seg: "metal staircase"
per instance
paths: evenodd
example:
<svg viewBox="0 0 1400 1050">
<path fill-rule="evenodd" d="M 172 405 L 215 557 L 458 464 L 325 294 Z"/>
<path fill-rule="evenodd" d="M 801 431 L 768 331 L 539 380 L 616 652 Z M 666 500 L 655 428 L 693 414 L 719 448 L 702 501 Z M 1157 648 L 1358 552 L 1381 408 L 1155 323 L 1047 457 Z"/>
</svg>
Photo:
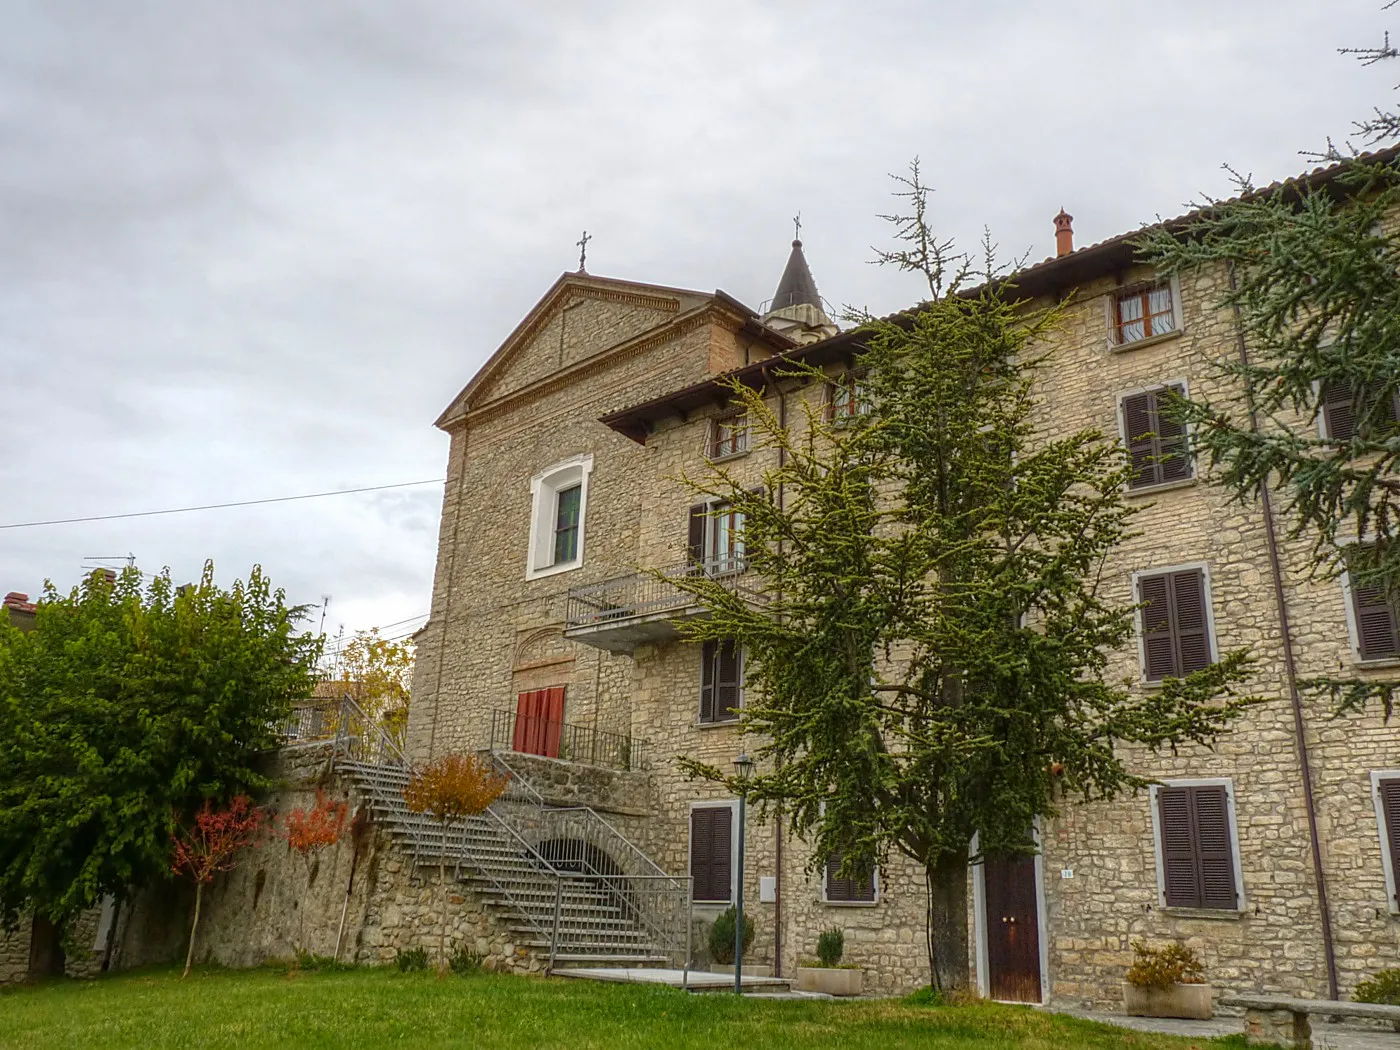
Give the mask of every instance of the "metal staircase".
<svg viewBox="0 0 1400 1050">
<path fill-rule="evenodd" d="M 335 740 L 335 768 L 352 777 L 378 822 L 387 829 L 393 841 L 411 855 L 415 868 L 452 869 L 456 878 L 471 889 L 511 936 L 511 942 L 546 958 L 549 971 L 564 965 L 663 966 L 689 970 L 691 917 L 689 879 L 668 874 L 588 806 L 552 807 L 500 755 L 491 753 L 491 760 L 511 781 L 505 795 L 482 814 L 444 829 L 430 817 L 409 811 L 402 795 L 412 772 L 396 742 L 347 698 L 343 703 Z"/>
</svg>

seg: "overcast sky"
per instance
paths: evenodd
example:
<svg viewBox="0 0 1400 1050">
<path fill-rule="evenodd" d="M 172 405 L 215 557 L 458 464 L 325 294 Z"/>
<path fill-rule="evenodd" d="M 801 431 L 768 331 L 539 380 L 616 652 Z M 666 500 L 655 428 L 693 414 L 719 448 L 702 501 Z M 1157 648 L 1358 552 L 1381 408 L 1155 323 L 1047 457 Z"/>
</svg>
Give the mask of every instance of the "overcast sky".
<svg viewBox="0 0 1400 1050">
<path fill-rule="evenodd" d="M 1311 166 L 1299 156 L 1391 97 L 1400 69 L 1360 66 L 1334 49 L 1378 42 L 1390 19 L 1377 0 L 950 2 L 939 0 L 476 3 L 465 0 L 0 0 L 0 524 L 248 499 L 442 477 L 448 440 L 431 422 L 561 272 L 577 265 L 576 239 L 588 228 L 591 273 L 731 293 L 755 307 L 774 292 L 799 208 L 808 257 L 825 298 L 887 312 L 915 301 L 917 284 L 867 264 L 889 205 L 887 174 L 921 156 L 941 228 L 971 244 L 985 222 L 1008 255 L 1050 253 L 1055 211 L 1068 208 L 1081 246 L 1178 212 L 1201 193 L 1227 194 L 1224 160 L 1264 182 Z M 90 557 L 135 554 L 141 567 L 189 579 L 211 557 L 224 583 L 260 562 L 297 603 L 331 597 L 327 631 L 391 624 L 427 614 L 442 490 L 432 487 L 167 517 L 0 530 L 0 593 L 72 586 Z"/>
</svg>

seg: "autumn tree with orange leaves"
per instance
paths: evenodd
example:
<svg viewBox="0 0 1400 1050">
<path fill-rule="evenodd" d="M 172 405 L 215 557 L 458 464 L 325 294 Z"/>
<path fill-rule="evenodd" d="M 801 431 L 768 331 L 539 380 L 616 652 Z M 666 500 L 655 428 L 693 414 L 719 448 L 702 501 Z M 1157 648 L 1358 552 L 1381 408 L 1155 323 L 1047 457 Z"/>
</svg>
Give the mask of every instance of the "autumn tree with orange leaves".
<svg viewBox="0 0 1400 1050">
<path fill-rule="evenodd" d="M 442 835 L 440 866 L 442 887 L 439 956 L 439 974 L 446 973 L 448 966 L 446 949 L 448 890 L 446 843 L 448 830 L 453 824 L 484 812 L 507 788 L 510 778 L 496 772 L 487 760 L 477 755 L 448 754 L 414 771 L 403 795 L 410 812 L 428 815 L 439 824 Z"/>
<path fill-rule="evenodd" d="M 226 808 L 216 810 L 208 799 L 196 814 L 192 828 L 178 823 L 172 833 L 171 872 L 194 881 L 196 889 L 195 905 L 183 977 L 187 976 L 191 969 L 204 888 L 212 883 L 216 874 L 232 870 L 239 862 L 238 852 L 256 842 L 258 833 L 266 820 L 266 810 L 253 804 L 247 796 L 239 795 L 234 797 Z"/>
</svg>

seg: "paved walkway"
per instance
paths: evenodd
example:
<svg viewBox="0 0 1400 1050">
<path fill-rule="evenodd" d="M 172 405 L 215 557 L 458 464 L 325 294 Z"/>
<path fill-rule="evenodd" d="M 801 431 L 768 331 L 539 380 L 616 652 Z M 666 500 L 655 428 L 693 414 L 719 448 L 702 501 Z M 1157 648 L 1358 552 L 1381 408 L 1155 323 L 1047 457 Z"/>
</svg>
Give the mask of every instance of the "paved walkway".
<svg viewBox="0 0 1400 1050">
<path fill-rule="evenodd" d="M 734 980 L 731 975 L 716 974 L 708 971 L 692 970 L 687 974 L 678 969 L 648 968 L 568 967 L 554 970 L 554 976 L 614 982 L 662 984 L 677 988 L 685 987 L 699 991 L 719 991 L 733 988 Z M 744 975 L 742 979 L 743 989 L 758 993 L 783 993 L 789 990 L 792 982 L 787 979 Z"/>
<path fill-rule="evenodd" d="M 1238 1034 L 1243 1031 L 1243 1019 L 1238 1017 L 1220 1017 L 1207 1021 L 1129 1017 L 1123 1014 L 1080 1011 L 1057 1011 L 1071 1015 L 1139 1031 L 1205 1038 Z M 1329 1024 L 1315 1018 L 1312 1026 L 1314 1050 L 1400 1050 L 1400 1033 Z"/>
</svg>

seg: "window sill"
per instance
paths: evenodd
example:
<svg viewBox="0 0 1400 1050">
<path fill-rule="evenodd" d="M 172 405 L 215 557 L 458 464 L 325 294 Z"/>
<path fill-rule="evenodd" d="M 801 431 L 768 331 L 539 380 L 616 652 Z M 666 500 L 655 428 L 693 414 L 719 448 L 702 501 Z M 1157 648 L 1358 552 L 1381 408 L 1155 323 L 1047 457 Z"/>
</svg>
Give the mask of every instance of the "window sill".
<svg viewBox="0 0 1400 1050">
<path fill-rule="evenodd" d="M 823 899 L 819 902 L 825 907 L 867 909 L 878 907 L 881 902 L 878 899 L 874 901 L 832 901 Z"/>
<path fill-rule="evenodd" d="M 715 464 L 728 462 L 746 457 L 750 454 L 751 449 L 747 448 L 721 455 L 716 455 L 706 454 L 706 460 L 711 464 Z"/>
<path fill-rule="evenodd" d="M 1125 498 L 1147 498 L 1163 492 L 1193 487 L 1198 484 L 1197 476 L 1168 482 L 1134 488 L 1126 487 L 1123 492 Z"/>
<path fill-rule="evenodd" d="M 1353 668 L 1358 671 L 1387 670 L 1400 668 L 1400 656 L 1364 660 L 1353 656 L 1351 663 Z"/>
<path fill-rule="evenodd" d="M 1172 917 L 1210 920 L 1215 921 L 1241 921 L 1246 914 L 1243 910 L 1210 909 L 1204 908 L 1168 907 L 1164 906 L 1158 909 L 1161 914 Z"/>
<path fill-rule="evenodd" d="M 545 578 L 577 570 L 583 567 L 582 558 L 568 563 L 552 565 L 536 569 L 528 569 L 525 577 L 527 581 Z"/>
<path fill-rule="evenodd" d="M 1181 337 L 1186 334 L 1185 329 L 1177 329 L 1170 332 L 1125 343 L 1109 343 L 1109 352 L 1114 353 L 1121 353 L 1161 344 Z"/>
<path fill-rule="evenodd" d="M 698 721 L 694 723 L 694 727 L 701 730 L 711 730 L 737 727 L 740 720 L 737 718 L 725 720 L 706 722 Z"/>
</svg>

